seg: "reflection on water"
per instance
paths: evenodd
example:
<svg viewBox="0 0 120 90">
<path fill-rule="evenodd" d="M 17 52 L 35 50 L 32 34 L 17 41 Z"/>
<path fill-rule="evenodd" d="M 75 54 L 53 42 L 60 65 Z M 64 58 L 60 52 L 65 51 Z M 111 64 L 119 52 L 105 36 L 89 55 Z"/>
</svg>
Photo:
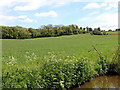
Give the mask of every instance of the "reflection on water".
<svg viewBox="0 0 120 90">
<path fill-rule="evenodd" d="M 120 88 L 118 84 L 119 84 L 120 80 L 119 81 L 119 76 L 117 75 L 113 76 L 101 76 L 93 79 L 88 82 L 86 82 L 86 83 L 82 85 L 77 88 L 73 89 L 76 90 L 80 88 L 96 88 L 98 90 L 100 88 L 118 88 L 119 87 Z"/>
</svg>

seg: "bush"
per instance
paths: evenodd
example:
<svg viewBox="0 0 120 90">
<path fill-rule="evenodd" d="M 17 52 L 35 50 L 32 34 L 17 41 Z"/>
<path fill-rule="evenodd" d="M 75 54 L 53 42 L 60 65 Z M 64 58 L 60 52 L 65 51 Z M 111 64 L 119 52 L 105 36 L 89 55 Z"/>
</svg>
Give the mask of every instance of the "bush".
<svg viewBox="0 0 120 90">
<path fill-rule="evenodd" d="M 93 35 L 102 35 L 101 31 L 95 30 L 93 31 Z"/>
<path fill-rule="evenodd" d="M 103 30 L 103 35 L 108 35 L 105 30 L 104 32 Z"/>
<path fill-rule="evenodd" d="M 90 34 L 93 35 L 94 35 L 92 30 L 91 32 L 90 30 Z"/>
<path fill-rule="evenodd" d="M 108 67 L 108 62 L 102 57 L 100 57 L 99 61 L 98 59 L 96 64 L 95 68 L 96 66 L 95 71 L 97 71 L 97 74 L 102 75 L 106 73 L 107 73 Z"/>
<path fill-rule="evenodd" d="M 120 55 L 120 46 L 119 46 L 116 51 L 114 56 L 113 56 L 112 60 L 109 65 L 109 70 L 108 70 L 111 74 L 111 72 L 114 73 L 119 73 L 120 69 L 119 57 Z"/>
</svg>

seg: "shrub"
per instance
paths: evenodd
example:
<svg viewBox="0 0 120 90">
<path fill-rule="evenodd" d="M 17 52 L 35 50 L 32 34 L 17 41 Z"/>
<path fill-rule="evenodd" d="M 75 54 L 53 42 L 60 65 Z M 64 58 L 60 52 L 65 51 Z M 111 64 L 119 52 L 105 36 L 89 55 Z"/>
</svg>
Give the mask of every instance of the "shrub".
<svg viewBox="0 0 120 90">
<path fill-rule="evenodd" d="M 119 45 L 115 53 L 115 54 L 112 59 L 111 63 L 109 65 L 109 70 L 107 71 L 115 73 L 119 73 L 120 69 L 119 57 L 120 55 L 120 47 Z"/>
<path fill-rule="evenodd" d="M 101 31 L 95 30 L 93 31 L 93 35 L 102 35 Z"/>
<path fill-rule="evenodd" d="M 103 31 L 103 35 L 107 35 L 106 31 Z"/>
<path fill-rule="evenodd" d="M 101 56 L 99 60 L 97 60 L 97 63 L 95 67 L 96 67 L 95 70 L 99 73 L 97 74 L 102 75 L 106 73 L 107 73 L 108 67 L 108 62 L 102 57 Z"/>
<path fill-rule="evenodd" d="M 93 31 L 90 31 L 90 34 L 93 35 Z"/>
</svg>

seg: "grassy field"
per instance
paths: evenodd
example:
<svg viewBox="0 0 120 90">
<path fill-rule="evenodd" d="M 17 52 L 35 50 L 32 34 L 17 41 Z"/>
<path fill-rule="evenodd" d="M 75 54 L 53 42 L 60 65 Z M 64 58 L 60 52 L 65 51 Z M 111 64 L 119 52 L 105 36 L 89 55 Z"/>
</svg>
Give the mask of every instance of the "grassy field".
<svg viewBox="0 0 120 90">
<path fill-rule="evenodd" d="M 98 55 L 94 49 L 93 50 L 92 43 L 101 54 L 102 55 L 107 57 L 110 58 L 113 54 L 118 45 L 118 36 L 116 35 L 100 36 L 82 35 L 74 35 L 72 36 L 67 36 L 57 37 L 41 38 L 35 39 L 17 40 L 2 40 L 2 56 L 6 59 L 10 58 L 8 57 L 10 56 L 14 56 L 19 61 L 23 60 L 24 62 L 24 58 L 26 54 L 26 52 L 33 53 L 38 56 L 41 57 L 45 56 L 49 52 L 53 52 L 58 56 L 75 56 L 83 56 L 88 57 L 93 60 L 93 59 L 96 60 L 96 59 L 98 56 Z M 88 52 L 89 51 L 91 52 Z"/>
<path fill-rule="evenodd" d="M 73 69 L 70 69 L 71 63 L 75 64 L 76 63 L 74 62 L 80 61 L 76 64 L 77 67 L 77 65 L 79 66 L 79 62 L 84 62 L 83 63 L 83 67 L 85 64 L 85 70 L 87 70 L 90 68 L 93 72 L 92 74 L 90 73 L 87 74 L 89 75 L 84 77 L 87 78 L 85 77 L 89 78 L 92 77 L 94 73 L 95 74 L 99 74 L 99 72 L 97 73 L 92 70 L 93 66 L 89 67 L 89 65 L 95 65 L 99 60 L 100 59 L 98 53 L 93 49 L 92 45 L 96 46 L 95 47 L 101 54 L 104 58 L 106 60 L 110 62 L 112 59 L 115 53 L 118 46 L 118 35 L 91 35 L 87 34 L 83 35 L 74 35 L 57 37 L 39 38 L 35 39 L 15 40 L 8 40 L 6 39 L 2 40 L 2 48 L 3 66 L 2 64 L 3 72 L 3 79 L 4 85 L 3 83 L 4 88 L 9 87 L 19 87 L 17 88 L 26 87 L 50 87 L 51 85 L 55 86 L 52 84 L 50 84 L 52 81 L 47 82 L 45 78 L 44 78 L 42 82 L 43 83 L 39 82 L 40 85 L 36 84 L 35 85 L 31 84 L 27 85 L 23 79 L 20 80 L 22 81 L 16 80 L 17 77 L 21 78 L 31 75 L 29 72 L 29 75 L 27 72 L 28 68 L 30 73 L 32 70 L 32 74 L 34 75 L 34 80 L 36 81 L 35 76 L 37 79 L 36 73 L 46 70 L 50 71 L 45 74 L 49 73 L 48 74 L 50 73 L 51 70 L 50 70 L 43 68 L 48 59 L 51 60 L 58 60 L 58 62 L 54 61 L 48 61 L 52 64 L 50 65 L 55 64 L 59 66 L 59 64 L 62 66 L 61 68 L 66 67 L 66 71 L 69 67 L 69 72 L 74 73 L 70 71 L 71 70 Z M 69 75 L 69 81 L 64 75 L 64 79 L 60 79 L 58 80 L 61 87 L 62 87 L 62 85 L 67 88 L 71 87 L 71 85 L 75 85 L 76 83 L 77 82 L 73 81 L 74 83 L 71 84 L 72 80 L 71 82 L 73 76 L 71 76 L 71 80 Z M 80 84 L 88 79 L 84 80 L 80 80 L 78 84 Z M 17 71 L 18 70 L 20 75 L 23 76 L 23 77 L 20 77 L 18 74 L 16 76 Z M 63 64 L 61 63 L 68 63 L 70 66 L 66 66 L 66 65 L 66 64 L 61 65 Z M 26 72 L 27 74 L 20 74 L 20 72 Z M 41 76 L 44 76 L 45 72 L 43 75 L 43 73 L 40 73 Z M 30 77 L 29 79 L 24 79 L 31 81 Z M 70 61 L 72 62 L 66 62 L 65 60 Z M 61 81 L 64 81 L 64 85 L 63 82 L 61 85 Z M 84 61 L 85 58 L 86 59 L 89 61 Z M 60 62 L 61 59 L 63 59 L 63 61 Z M 13 83 L 12 85 L 8 85 L 11 83 Z M 84 59 L 80 59 L 81 57 L 84 58 Z M 47 78 L 51 78 L 52 76 L 51 77 L 47 77 Z M 58 75 L 54 74 L 57 76 L 60 76 Z M 84 78 L 83 76 L 79 76 Z M 78 60 L 82 60 L 83 61 L 81 61 Z M 50 68 L 53 69 L 53 67 Z M 36 72 L 33 71 L 37 70 L 36 71 Z M 76 60 L 77 60 L 77 61 L 73 61 Z"/>
<path fill-rule="evenodd" d="M 118 31 L 110 31 L 106 33 L 110 34 L 120 34 L 120 32 Z"/>
</svg>

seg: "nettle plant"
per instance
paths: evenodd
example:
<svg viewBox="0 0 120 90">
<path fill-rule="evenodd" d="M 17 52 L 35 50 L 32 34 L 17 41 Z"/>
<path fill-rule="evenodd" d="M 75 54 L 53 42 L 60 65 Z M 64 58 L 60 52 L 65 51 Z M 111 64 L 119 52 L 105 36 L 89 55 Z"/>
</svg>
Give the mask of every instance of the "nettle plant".
<svg viewBox="0 0 120 90">
<path fill-rule="evenodd" d="M 74 56 L 68 56 L 63 58 L 57 59 L 57 58 L 52 56 L 52 58 L 50 58 L 45 62 L 44 63 L 42 66 L 41 73 L 42 78 L 44 81 L 44 85 L 47 85 L 43 87 L 48 87 L 48 88 L 52 86 L 53 87 L 60 88 L 58 87 L 65 88 L 69 88 L 75 85 L 79 85 L 88 80 L 93 76 L 94 72 L 94 70 L 87 59 L 85 58 L 78 58 Z"/>
<path fill-rule="evenodd" d="M 108 64 L 109 64 L 105 58 L 103 57 L 99 57 L 99 58 L 96 63 L 95 67 L 95 71 L 97 71 L 97 74 L 101 75 L 105 75 L 103 74 L 107 73 L 108 68 Z"/>
</svg>

